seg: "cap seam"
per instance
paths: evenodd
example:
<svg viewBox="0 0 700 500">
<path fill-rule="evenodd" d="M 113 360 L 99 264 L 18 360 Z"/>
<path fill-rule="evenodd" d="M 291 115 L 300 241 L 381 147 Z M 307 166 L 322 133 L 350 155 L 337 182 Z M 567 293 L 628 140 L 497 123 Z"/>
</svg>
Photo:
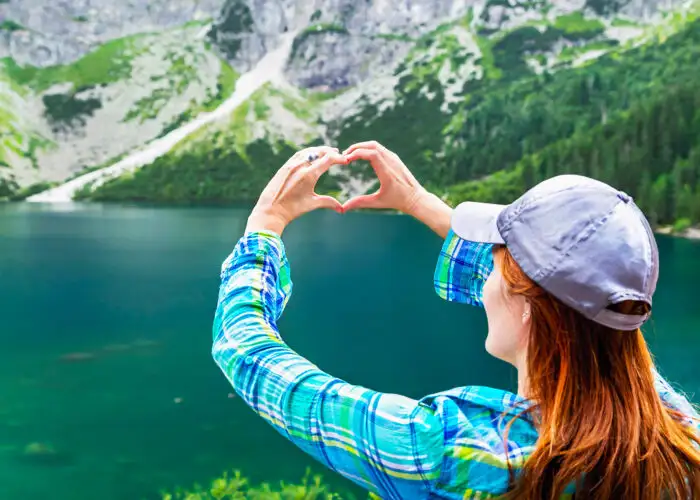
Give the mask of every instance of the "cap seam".
<svg viewBox="0 0 700 500">
<path fill-rule="evenodd" d="M 610 295 L 609 298 L 610 303 L 613 304 L 619 301 L 631 299 L 632 300 L 638 300 L 648 302 L 648 296 L 646 295 L 621 291 L 620 292 L 616 292 Z"/>
<path fill-rule="evenodd" d="M 644 287 L 647 296 L 651 297 L 649 284 L 651 276 L 651 274 L 656 266 L 658 266 L 658 254 L 655 259 L 653 247 L 655 243 L 650 240 L 653 238 L 653 232 L 647 221 L 645 217 L 641 213 L 642 217 L 641 218 L 646 230 L 647 236 L 647 240 L 648 246 L 646 250 L 648 250 L 651 263 L 645 274 Z M 633 201 L 634 205 L 640 213 L 641 211 Z"/>
</svg>

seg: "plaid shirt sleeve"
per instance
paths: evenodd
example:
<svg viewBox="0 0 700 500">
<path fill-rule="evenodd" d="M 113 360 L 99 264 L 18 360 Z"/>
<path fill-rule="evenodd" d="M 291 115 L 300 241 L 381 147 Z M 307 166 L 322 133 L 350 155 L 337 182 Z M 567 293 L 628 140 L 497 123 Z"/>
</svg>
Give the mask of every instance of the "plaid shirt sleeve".
<svg viewBox="0 0 700 500">
<path fill-rule="evenodd" d="M 439 254 L 434 276 L 434 288 L 439 297 L 448 301 L 458 302 L 483 308 L 483 287 L 493 268 L 492 244 L 471 242 L 460 238 L 450 229 Z"/>
<path fill-rule="evenodd" d="M 344 382 L 325 373 L 289 348 L 282 340 L 276 325 L 290 296 L 292 285 L 282 239 L 272 233 L 256 232 L 243 236 L 222 266 L 220 291 L 213 329 L 213 357 L 235 390 L 246 403 L 280 433 L 320 462 L 382 498 L 427 498 L 441 474 L 444 456 L 444 427 L 437 409 L 399 395 L 380 393 Z"/>
</svg>

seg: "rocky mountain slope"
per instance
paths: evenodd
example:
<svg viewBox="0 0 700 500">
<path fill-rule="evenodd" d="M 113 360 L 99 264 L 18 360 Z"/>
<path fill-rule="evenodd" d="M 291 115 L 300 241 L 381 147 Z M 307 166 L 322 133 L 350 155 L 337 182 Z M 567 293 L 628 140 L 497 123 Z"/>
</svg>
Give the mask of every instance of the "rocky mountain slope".
<svg viewBox="0 0 700 500">
<path fill-rule="evenodd" d="M 130 1 L 120 6 L 97 0 L 50 3 L 44 0 L 0 2 L 0 124 L 2 128 L 0 148 L 0 194 L 23 197 L 97 167 L 115 166 L 88 177 L 79 177 L 58 195 L 103 200 L 143 200 L 167 202 L 228 202 L 253 200 L 274 169 L 298 146 L 322 142 L 344 145 L 374 137 L 399 152 L 424 183 L 445 192 L 447 198 L 510 196 L 543 176 L 562 171 L 580 171 L 623 184 L 631 192 L 640 194 L 661 223 L 700 216 L 700 189 L 695 172 L 695 139 L 669 140 L 639 155 L 635 179 L 619 175 L 628 167 L 616 149 L 642 147 L 610 132 L 625 130 L 633 122 L 654 132 L 667 113 L 643 114 L 679 97 L 672 90 L 694 100 L 695 92 L 677 86 L 695 77 L 697 2 L 641 0 L 424 0 L 420 1 L 282 0 Z M 343 196 L 373 187 L 366 168 L 334 171 L 324 179 L 323 189 Z M 259 69 L 265 55 L 285 49 L 279 67 Z M 593 150 L 596 143 L 616 150 L 607 155 Z M 595 142 L 590 135 L 599 130 L 607 139 Z M 200 117 L 221 107 L 214 120 Z"/>
</svg>

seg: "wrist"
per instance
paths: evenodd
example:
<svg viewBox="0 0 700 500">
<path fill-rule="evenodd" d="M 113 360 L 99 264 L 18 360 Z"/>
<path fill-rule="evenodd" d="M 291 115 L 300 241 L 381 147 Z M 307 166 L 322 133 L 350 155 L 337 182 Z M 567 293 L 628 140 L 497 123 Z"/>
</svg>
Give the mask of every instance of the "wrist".
<svg viewBox="0 0 700 500">
<path fill-rule="evenodd" d="M 420 214 L 423 210 L 426 204 L 430 202 L 431 193 L 421 186 L 419 186 L 413 193 L 410 198 L 405 210 L 403 210 L 404 213 L 413 217 L 418 218 Z"/>
<path fill-rule="evenodd" d="M 281 236 L 287 225 L 286 219 L 280 214 L 270 210 L 263 210 L 255 207 L 248 218 L 245 233 L 254 232 L 269 231 Z"/>
<path fill-rule="evenodd" d="M 410 215 L 435 231 L 441 237 L 446 237 L 450 228 L 453 209 L 436 195 L 426 190 L 416 199 L 416 201 Z"/>
</svg>

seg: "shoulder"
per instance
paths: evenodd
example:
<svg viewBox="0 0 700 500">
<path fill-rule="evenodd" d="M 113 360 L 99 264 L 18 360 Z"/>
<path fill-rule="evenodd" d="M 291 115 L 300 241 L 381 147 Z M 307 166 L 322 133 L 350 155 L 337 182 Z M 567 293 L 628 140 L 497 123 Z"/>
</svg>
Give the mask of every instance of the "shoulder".
<svg viewBox="0 0 700 500">
<path fill-rule="evenodd" d="M 531 406 L 528 401 L 511 392 L 480 386 L 465 386 L 426 396 L 419 401 L 420 405 L 427 406 L 440 415 L 443 422 L 445 447 L 443 470 L 435 489 L 443 492 L 447 498 L 470 498 L 474 495 L 498 495 L 507 492 L 509 481 L 508 463 L 516 472 L 534 449 L 538 435 L 530 416 L 522 412 Z"/>
</svg>

